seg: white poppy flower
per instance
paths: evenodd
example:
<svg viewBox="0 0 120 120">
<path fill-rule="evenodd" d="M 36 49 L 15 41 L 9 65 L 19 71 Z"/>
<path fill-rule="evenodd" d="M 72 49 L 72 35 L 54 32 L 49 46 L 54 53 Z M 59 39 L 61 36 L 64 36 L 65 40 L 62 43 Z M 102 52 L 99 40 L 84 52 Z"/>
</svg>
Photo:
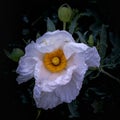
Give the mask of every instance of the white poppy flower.
<svg viewBox="0 0 120 120">
<path fill-rule="evenodd" d="M 82 43 L 76 43 L 71 34 L 64 30 L 60 31 L 61 30 L 57 30 L 53 32 L 48 32 L 46 33 L 41 37 L 36 40 L 36 42 L 32 42 L 26 46 L 25 51 L 25 55 L 21 57 L 18 67 L 16 71 L 19 75 L 17 78 L 17 82 L 20 84 L 29 80 L 34 77 L 35 79 L 35 85 L 33 91 L 33 97 L 35 101 L 37 107 L 40 108 L 46 109 L 55 107 L 60 104 L 64 102 L 69 103 L 77 97 L 80 91 L 84 77 L 85 74 L 89 66 L 95 67 L 99 67 L 100 62 L 100 58 L 98 53 L 95 47 L 90 47 Z"/>
</svg>

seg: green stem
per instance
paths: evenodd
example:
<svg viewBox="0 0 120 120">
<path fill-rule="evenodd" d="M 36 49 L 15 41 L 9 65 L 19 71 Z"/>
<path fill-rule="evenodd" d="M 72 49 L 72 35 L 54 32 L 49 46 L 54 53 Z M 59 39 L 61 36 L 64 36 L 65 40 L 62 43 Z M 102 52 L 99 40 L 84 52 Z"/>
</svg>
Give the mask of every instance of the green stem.
<svg viewBox="0 0 120 120">
<path fill-rule="evenodd" d="M 110 77 L 115 80 L 120 84 L 120 79 L 117 78 L 109 73 L 105 71 L 101 68 L 101 70 L 100 71 L 106 75 Z"/>
<path fill-rule="evenodd" d="M 66 30 L 66 22 L 63 22 L 63 30 Z"/>
<path fill-rule="evenodd" d="M 32 21 L 32 26 L 34 26 L 41 18 L 41 16 L 38 18 L 33 22 Z"/>
<path fill-rule="evenodd" d="M 36 116 L 35 120 L 38 120 L 39 116 L 40 116 L 41 110 L 38 110 L 37 116 Z"/>
</svg>

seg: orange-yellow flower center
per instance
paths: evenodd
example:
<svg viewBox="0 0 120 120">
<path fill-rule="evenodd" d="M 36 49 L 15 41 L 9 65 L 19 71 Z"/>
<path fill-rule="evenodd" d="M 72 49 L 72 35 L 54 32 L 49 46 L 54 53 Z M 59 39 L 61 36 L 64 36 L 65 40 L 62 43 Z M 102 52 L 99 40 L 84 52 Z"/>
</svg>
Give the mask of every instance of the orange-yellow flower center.
<svg viewBox="0 0 120 120">
<path fill-rule="evenodd" d="M 51 72 L 59 72 L 66 68 L 67 62 L 67 61 L 63 52 L 61 49 L 59 49 L 52 52 L 48 53 L 47 52 L 44 56 L 43 61 L 45 68 Z"/>
<path fill-rule="evenodd" d="M 53 57 L 52 60 L 53 65 L 59 65 L 60 61 L 61 60 L 57 57 Z"/>
</svg>

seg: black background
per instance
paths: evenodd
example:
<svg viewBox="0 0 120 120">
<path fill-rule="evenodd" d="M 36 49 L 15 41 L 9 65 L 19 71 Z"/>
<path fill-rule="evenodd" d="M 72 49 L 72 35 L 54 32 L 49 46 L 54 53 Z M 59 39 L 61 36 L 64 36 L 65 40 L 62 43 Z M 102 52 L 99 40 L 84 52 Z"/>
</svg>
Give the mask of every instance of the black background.
<svg viewBox="0 0 120 120">
<path fill-rule="evenodd" d="M 8 44 L 13 41 L 17 39 L 17 36 L 20 26 L 19 26 L 21 14 L 22 15 L 26 13 L 30 16 L 30 19 L 34 21 L 37 17 L 41 15 L 44 11 L 48 10 L 49 12 L 53 12 L 49 10 L 51 10 L 52 6 L 59 7 L 62 3 L 66 3 L 70 4 L 70 6 L 74 8 L 79 8 L 77 9 L 82 10 L 86 8 L 90 8 L 96 11 L 101 19 L 106 23 L 110 25 L 111 26 L 111 30 L 114 31 L 119 37 L 120 29 L 120 20 L 119 7 L 118 1 L 114 0 L 95 0 L 97 1 L 96 5 L 92 4 L 89 3 L 89 0 L 31 0 L 27 1 L 23 0 L 4 0 L 0 1 L 0 52 L 0 63 L 2 63 L 0 66 L 0 73 L 2 74 L 0 80 L 0 84 L 1 92 L 0 97 L 1 101 L 1 105 L 0 107 L 1 111 L 0 115 L 2 119 L 1 120 L 11 119 L 22 120 L 34 120 L 35 115 L 33 114 L 35 109 L 31 109 L 31 106 L 22 106 L 19 101 L 16 101 L 16 94 L 17 85 L 16 80 L 15 82 L 16 76 L 11 71 L 11 69 L 16 67 L 18 65 L 16 64 L 15 64 L 7 58 L 4 54 L 3 49 L 8 48 Z M 54 112 L 49 115 L 51 117 L 50 119 L 56 118 L 55 117 L 52 116 Z M 105 114 L 103 118 L 107 118 L 109 113 L 107 115 Z M 48 117 L 44 118 L 42 119 L 48 119 Z M 10 74 L 5 74 L 8 72 Z M 112 115 L 109 116 L 112 117 Z"/>
</svg>

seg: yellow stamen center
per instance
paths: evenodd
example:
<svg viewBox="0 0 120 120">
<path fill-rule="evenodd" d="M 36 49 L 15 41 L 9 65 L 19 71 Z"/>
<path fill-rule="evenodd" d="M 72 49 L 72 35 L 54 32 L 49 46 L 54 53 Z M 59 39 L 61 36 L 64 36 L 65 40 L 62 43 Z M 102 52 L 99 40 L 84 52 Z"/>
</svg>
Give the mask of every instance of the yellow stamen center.
<svg viewBox="0 0 120 120">
<path fill-rule="evenodd" d="M 59 72 L 63 70 L 63 68 L 64 70 L 67 64 L 67 61 L 63 52 L 61 49 L 59 49 L 52 52 L 48 53 L 47 52 L 44 56 L 43 61 L 44 65 L 48 71 L 49 70 L 51 72 Z"/>
<path fill-rule="evenodd" d="M 53 57 L 52 60 L 53 65 L 59 65 L 60 63 L 60 59 L 57 57 Z"/>
</svg>

